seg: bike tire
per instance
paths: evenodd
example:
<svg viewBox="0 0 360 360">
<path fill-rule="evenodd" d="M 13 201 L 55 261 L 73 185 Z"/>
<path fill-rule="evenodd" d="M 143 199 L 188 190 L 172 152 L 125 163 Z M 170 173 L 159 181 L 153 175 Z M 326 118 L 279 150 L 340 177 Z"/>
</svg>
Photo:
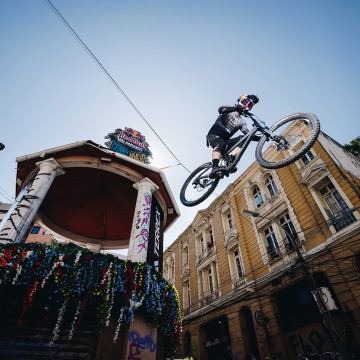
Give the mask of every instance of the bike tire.
<svg viewBox="0 0 360 360">
<path fill-rule="evenodd" d="M 219 182 L 220 178 L 210 179 L 208 175 L 211 171 L 212 167 L 212 163 L 208 162 L 203 164 L 193 171 L 186 180 L 183 185 L 180 192 L 180 199 L 182 204 L 188 207 L 194 206 L 199 204 L 208 198 L 212 193 L 215 189 Z M 198 197 L 194 197 L 193 193 L 201 195 Z"/>
<path fill-rule="evenodd" d="M 256 159 L 261 166 L 268 169 L 278 169 L 290 165 L 307 153 L 314 144 L 318 137 L 320 132 L 320 123 L 318 119 L 314 114 L 308 113 L 294 113 L 280 120 L 269 129 L 274 134 L 280 136 L 285 141 L 287 145 L 281 148 L 277 142 L 264 136 L 260 139 L 256 148 L 255 153 Z M 293 152 L 289 152 L 290 148 Z M 291 149 L 293 147 L 297 150 Z"/>
</svg>

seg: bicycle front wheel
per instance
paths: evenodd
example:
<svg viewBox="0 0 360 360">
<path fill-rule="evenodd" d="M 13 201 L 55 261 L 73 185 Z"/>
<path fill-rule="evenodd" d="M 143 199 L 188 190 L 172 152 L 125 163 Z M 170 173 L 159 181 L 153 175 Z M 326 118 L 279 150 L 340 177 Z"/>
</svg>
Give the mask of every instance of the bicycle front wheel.
<svg viewBox="0 0 360 360">
<path fill-rule="evenodd" d="M 310 113 L 297 113 L 287 116 L 276 123 L 268 130 L 272 133 L 270 137 L 264 136 L 260 139 L 256 148 L 255 153 L 256 159 L 261 166 L 268 169 L 278 169 L 289 165 L 303 156 L 313 145 L 317 139 L 320 132 L 320 123 L 317 117 Z"/>
<path fill-rule="evenodd" d="M 208 162 L 200 166 L 189 175 L 182 187 L 180 193 L 180 199 L 183 205 L 190 207 L 194 206 L 199 204 L 209 197 L 216 187 L 220 179 L 221 178 L 217 177 L 213 179 L 208 178 L 212 168 L 212 163 Z"/>
</svg>

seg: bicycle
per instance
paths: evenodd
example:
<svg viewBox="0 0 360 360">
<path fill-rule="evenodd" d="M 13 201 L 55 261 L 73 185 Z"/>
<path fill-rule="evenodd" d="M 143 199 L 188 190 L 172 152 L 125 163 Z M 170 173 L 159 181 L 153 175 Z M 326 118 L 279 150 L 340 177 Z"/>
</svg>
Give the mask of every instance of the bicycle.
<svg viewBox="0 0 360 360">
<path fill-rule="evenodd" d="M 296 113 L 289 115 L 275 123 L 271 128 L 267 127 L 265 123 L 256 116 L 248 111 L 244 111 L 242 115 L 249 118 L 253 121 L 253 127 L 247 134 L 241 137 L 237 143 L 230 147 L 225 149 L 220 161 L 220 165 L 224 168 L 214 179 L 210 179 L 209 174 L 212 168 L 212 163 L 208 162 L 201 165 L 190 174 L 183 185 L 180 192 L 180 199 L 183 205 L 190 207 L 200 204 L 211 195 L 217 186 L 220 180 L 232 173 L 236 172 L 236 166 L 245 152 L 253 138 L 257 133 L 261 136 L 258 142 L 255 152 L 255 156 L 258 163 L 263 167 L 269 169 L 278 169 L 290 165 L 307 153 L 317 139 L 320 132 L 320 123 L 318 119 L 314 114 L 308 113 Z M 230 154 L 238 145 L 241 149 L 233 161 L 231 159 Z"/>
</svg>

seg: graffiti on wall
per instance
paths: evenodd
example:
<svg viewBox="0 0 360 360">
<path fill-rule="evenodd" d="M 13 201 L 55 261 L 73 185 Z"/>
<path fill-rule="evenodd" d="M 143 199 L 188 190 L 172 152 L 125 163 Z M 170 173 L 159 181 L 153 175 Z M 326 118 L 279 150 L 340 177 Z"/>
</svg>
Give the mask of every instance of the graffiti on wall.
<svg viewBox="0 0 360 360">
<path fill-rule="evenodd" d="M 129 332 L 128 340 L 129 344 L 129 353 L 127 359 L 128 360 L 139 360 L 143 359 L 142 355 L 144 355 L 144 352 L 147 351 L 151 353 L 154 353 L 156 349 L 156 344 L 152 338 L 150 333 L 142 337 L 137 330 L 133 330 Z"/>
<path fill-rule="evenodd" d="M 325 359 L 329 360 L 334 359 L 338 359 L 335 353 L 326 351 L 325 347 L 326 343 L 326 339 L 318 332 L 314 330 L 307 335 L 305 341 L 300 334 L 294 334 L 288 337 L 291 349 L 296 357 L 300 354 L 310 354 L 308 355 L 304 355 L 302 359 L 313 359 L 311 360 L 320 359 Z"/>
<path fill-rule="evenodd" d="M 337 360 L 342 359 L 341 355 L 339 353 L 335 352 L 325 352 L 323 353 L 315 353 L 307 355 L 299 355 L 298 359 L 301 360 Z"/>
<path fill-rule="evenodd" d="M 141 314 L 136 314 L 133 322 L 131 322 L 127 339 L 127 345 L 126 360 L 156 360 L 157 340 L 157 333 L 156 329 L 153 329 L 149 323 L 145 319 Z"/>
<path fill-rule="evenodd" d="M 149 228 L 151 212 L 151 208 L 152 196 L 150 192 L 144 192 L 144 199 L 141 206 L 140 210 L 137 211 L 135 221 L 135 238 L 138 244 L 138 254 L 143 252 L 147 252 L 149 236 Z"/>
</svg>

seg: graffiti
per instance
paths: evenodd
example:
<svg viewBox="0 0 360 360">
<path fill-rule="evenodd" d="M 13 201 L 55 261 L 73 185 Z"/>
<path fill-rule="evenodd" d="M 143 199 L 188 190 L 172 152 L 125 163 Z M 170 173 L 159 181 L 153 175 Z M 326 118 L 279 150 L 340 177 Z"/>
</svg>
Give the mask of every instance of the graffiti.
<svg viewBox="0 0 360 360">
<path fill-rule="evenodd" d="M 141 337 L 137 331 L 132 330 L 131 332 L 130 330 L 128 337 L 128 341 L 130 342 L 129 347 L 129 354 L 127 360 L 141 360 L 141 350 L 146 350 L 151 352 L 151 353 L 155 352 L 156 348 L 156 344 L 153 340 L 150 335 L 146 335 L 145 337 Z"/>
<path fill-rule="evenodd" d="M 141 357 L 137 357 L 137 355 L 141 355 L 140 352 L 139 347 L 141 346 L 138 344 L 132 344 L 131 342 L 129 349 L 129 354 L 127 360 L 141 360 Z"/>
<path fill-rule="evenodd" d="M 259 349 L 261 353 L 265 353 L 266 351 L 266 332 L 263 326 L 260 326 L 256 324 L 255 331 L 256 329 L 256 334 L 257 336 Z"/>
<path fill-rule="evenodd" d="M 312 353 L 314 349 L 318 352 L 320 352 L 324 351 L 323 348 L 326 342 L 325 338 L 320 334 L 316 331 L 314 329 L 307 337 L 308 344 L 305 344 L 304 340 L 300 334 L 295 334 L 288 337 L 289 343 L 290 343 L 290 347 L 295 355 L 299 354 L 300 353 Z"/>
<path fill-rule="evenodd" d="M 322 353 L 315 353 L 307 355 L 299 355 L 298 360 L 341 360 L 342 358 L 342 357 L 339 353 L 335 352 L 326 352 Z"/>
<path fill-rule="evenodd" d="M 161 215 L 158 209 L 159 208 L 156 208 L 156 212 L 155 217 L 156 215 L 155 226 L 155 244 L 154 253 L 159 257 L 160 239 L 160 229 L 161 231 L 160 222 L 161 219 L 160 216 Z"/>
<path fill-rule="evenodd" d="M 39 197 L 35 195 L 30 194 L 31 192 L 35 192 L 34 186 L 34 182 L 39 179 L 39 176 L 46 175 L 51 175 L 49 174 L 39 173 L 35 179 L 30 181 L 29 184 L 24 187 L 16 199 L 12 207 L 10 208 L 8 213 L 1 222 L 1 225 L 5 225 L 1 228 L 0 235 L 0 242 L 12 242 L 17 239 L 9 237 L 10 231 L 15 230 L 17 234 L 21 231 L 21 227 L 25 224 L 23 219 L 30 210 L 34 201 L 39 199 Z M 20 240 L 24 240 L 24 235 Z M 9 226 L 5 227 L 6 223 Z M 27 230 L 30 231 L 30 229 Z"/>
<path fill-rule="evenodd" d="M 144 193 L 144 202 L 142 205 L 143 209 L 138 211 L 137 211 L 136 215 L 135 226 L 137 233 L 135 237 L 138 242 L 138 247 L 139 249 L 138 254 L 143 251 L 147 251 L 147 247 L 149 238 L 149 229 L 151 210 L 151 206 L 152 198 L 151 193 Z"/>
</svg>

